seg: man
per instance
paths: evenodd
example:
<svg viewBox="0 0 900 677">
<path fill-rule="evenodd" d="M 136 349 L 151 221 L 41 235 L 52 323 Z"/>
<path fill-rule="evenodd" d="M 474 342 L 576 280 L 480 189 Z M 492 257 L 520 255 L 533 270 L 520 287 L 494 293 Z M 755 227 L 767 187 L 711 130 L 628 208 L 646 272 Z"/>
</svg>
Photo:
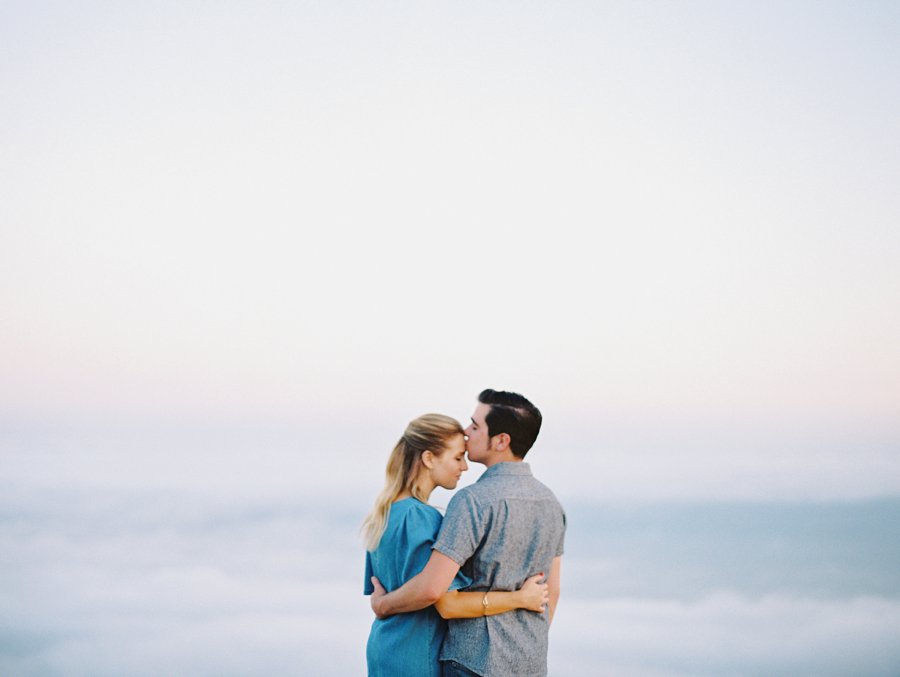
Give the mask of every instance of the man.
<svg viewBox="0 0 900 677">
<path fill-rule="evenodd" d="M 449 587 L 459 568 L 473 580 L 468 590 L 486 591 L 482 603 L 487 610 L 490 604 L 490 590 L 516 590 L 531 575 L 545 572 L 551 600 L 543 613 L 520 610 L 489 616 L 451 620 L 440 656 L 444 677 L 488 676 L 544 677 L 547 672 L 548 631 L 558 602 L 566 515 L 550 490 L 534 478 L 524 458 L 538 436 L 542 420 L 540 411 L 520 394 L 487 389 L 478 396 L 479 403 L 466 430 L 468 460 L 486 465 L 487 469 L 476 483 L 459 491 L 451 501 L 430 558 L 424 570 L 393 592 L 372 594 L 372 608 L 379 617 L 417 610 L 434 603 Z"/>
</svg>

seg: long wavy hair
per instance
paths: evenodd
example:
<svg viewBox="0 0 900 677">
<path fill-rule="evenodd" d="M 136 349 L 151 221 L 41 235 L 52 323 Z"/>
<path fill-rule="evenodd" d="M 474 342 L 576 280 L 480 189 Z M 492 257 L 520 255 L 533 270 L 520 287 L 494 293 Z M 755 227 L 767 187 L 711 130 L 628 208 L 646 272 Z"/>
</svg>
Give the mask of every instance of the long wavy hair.
<svg viewBox="0 0 900 677">
<path fill-rule="evenodd" d="M 394 447 L 388 459 L 385 476 L 385 486 L 376 499 L 373 509 L 364 520 L 361 530 L 368 551 L 374 551 L 378 546 L 387 524 L 391 505 L 402 492 L 408 491 L 416 498 L 423 502 L 428 501 L 416 484 L 422 464 L 421 458 L 424 451 L 431 450 L 435 455 L 440 455 L 454 436 L 463 434 L 463 429 L 457 420 L 441 414 L 424 414 L 409 423 L 403 435 Z"/>
</svg>

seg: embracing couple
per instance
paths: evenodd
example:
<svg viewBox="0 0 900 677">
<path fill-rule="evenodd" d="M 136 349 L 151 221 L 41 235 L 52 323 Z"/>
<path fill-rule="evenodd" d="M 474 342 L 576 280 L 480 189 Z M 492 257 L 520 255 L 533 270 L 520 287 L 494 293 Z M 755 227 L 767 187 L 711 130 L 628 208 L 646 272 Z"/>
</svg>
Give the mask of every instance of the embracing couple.
<svg viewBox="0 0 900 677">
<path fill-rule="evenodd" d="M 454 418 L 431 413 L 412 420 L 388 459 L 385 486 L 363 526 L 367 549 L 365 588 L 376 616 L 367 645 L 368 677 L 508 677 L 544 677 L 547 672 L 548 632 L 560 593 L 560 567 L 565 531 L 565 514 L 552 492 L 533 477 L 529 465 L 522 461 L 539 434 L 542 419 L 539 409 L 517 393 L 485 390 L 465 431 Z M 477 482 L 458 491 L 449 503 L 444 519 L 427 501 L 435 486 L 453 490 L 467 465 L 465 457 L 488 468 Z"/>
</svg>

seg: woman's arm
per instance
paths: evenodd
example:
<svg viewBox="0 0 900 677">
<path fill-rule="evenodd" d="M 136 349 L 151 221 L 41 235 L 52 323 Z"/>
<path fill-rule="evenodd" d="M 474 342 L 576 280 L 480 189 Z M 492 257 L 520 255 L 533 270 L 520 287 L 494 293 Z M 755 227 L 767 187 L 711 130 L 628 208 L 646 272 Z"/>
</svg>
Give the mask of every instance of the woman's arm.
<svg viewBox="0 0 900 677">
<path fill-rule="evenodd" d="M 467 592 L 455 590 L 446 592 L 434 605 L 439 614 L 445 619 L 456 618 L 471 618 L 497 614 L 519 609 L 524 609 L 540 613 L 544 611 L 545 605 L 549 603 L 550 596 L 547 584 L 540 581 L 545 575 L 541 573 L 527 579 L 520 589 L 512 592 L 503 591 Z"/>
</svg>

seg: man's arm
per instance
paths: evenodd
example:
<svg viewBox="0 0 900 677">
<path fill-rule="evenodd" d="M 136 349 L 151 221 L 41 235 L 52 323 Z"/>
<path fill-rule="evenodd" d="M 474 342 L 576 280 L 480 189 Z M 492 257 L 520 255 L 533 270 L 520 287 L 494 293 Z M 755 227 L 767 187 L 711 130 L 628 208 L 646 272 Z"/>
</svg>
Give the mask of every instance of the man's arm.
<svg viewBox="0 0 900 677">
<path fill-rule="evenodd" d="M 460 567 L 455 561 L 434 549 L 425 568 L 399 588 L 389 593 L 384 594 L 382 586 L 377 586 L 370 599 L 372 609 L 379 619 L 399 613 L 415 611 L 434 604 L 449 588 Z"/>
<path fill-rule="evenodd" d="M 552 623 L 558 601 L 560 596 L 561 586 L 561 555 L 553 559 L 547 581 L 550 595 L 550 599 L 548 604 L 549 622 Z"/>
</svg>

